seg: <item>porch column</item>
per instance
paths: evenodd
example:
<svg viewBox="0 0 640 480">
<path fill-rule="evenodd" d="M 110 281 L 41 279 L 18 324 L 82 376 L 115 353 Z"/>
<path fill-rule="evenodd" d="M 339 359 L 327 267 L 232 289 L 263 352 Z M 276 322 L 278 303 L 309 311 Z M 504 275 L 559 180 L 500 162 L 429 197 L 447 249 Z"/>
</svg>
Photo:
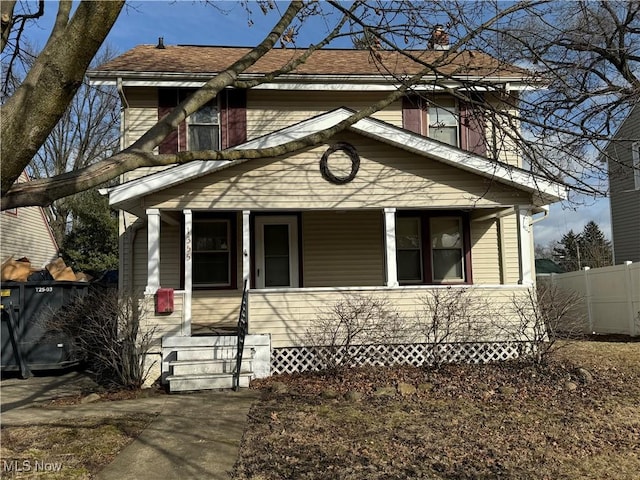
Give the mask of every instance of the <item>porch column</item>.
<svg viewBox="0 0 640 480">
<path fill-rule="evenodd" d="M 517 205 L 518 228 L 520 275 L 519 283 L 523 285 L 534 285 L 533 270 L 532 266 L 533 262 L 532 213 L 532 207 L 527 205 Z"/>
<path fill-rule="evenodd" d="M 396 227 L 395 218 L 396 208 L 384 208 L 384 217 L 386 256 L 386 285 L 392 287 L 396 287 L 399 285 L 397 271 L 396 248 Z"/>
<path fill-rule="evenodd" d="M 247 288 L 251 288 L 250 271 L 251 271 L 250 256 L 250 245 L 251 241 L 250 230 L 250 210 L 243 210 L 242 215 L 242 262 L 243 282 L 247 281 Z"/>
<path fill-rule="evenodd" d="M 160 211 L 157 209 L 146 209 L 147 218 L 148 250 L 148 262 L 147 283 L 144 294 L 151 295 L 155 294 L 160 286 Z"/>
<path fill-rule="evenodd" d="M 193 254 L 192 225 L 192 210 L 183 210 L 184 220 L 184 238 L 185 246 L 184 269 L 184 291 L 183 319 L 182 334 L 185 336 L 191 336 L 192 306 L 192 258 Z"/>
</svg>

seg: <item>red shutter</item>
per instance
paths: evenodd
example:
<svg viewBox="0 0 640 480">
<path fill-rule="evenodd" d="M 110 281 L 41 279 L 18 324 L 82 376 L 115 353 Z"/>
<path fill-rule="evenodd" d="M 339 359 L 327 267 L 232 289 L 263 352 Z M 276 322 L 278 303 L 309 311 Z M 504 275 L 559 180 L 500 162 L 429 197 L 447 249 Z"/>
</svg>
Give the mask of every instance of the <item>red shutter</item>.
<svg viewBox="0 0 640 480">
<path fill-rule="evenodd" d="M 188 151 L 187 143 L 186 120 L 180 123 L 178 130 L 178 143 L 179 151 Z M 183 101 L 197 89 L 194 88 L 180 88 L 178 98 L 179 102 Z"/>
<path fill-rule="evenodd" d="M 481 112 L 475 109 L 472 103 L 460 102 L 461 136 L 461 148 L 472 153 L 483 156 L 486 156 L 486 124 Z"/>
<path fill-rule="evenodd" d="M 423 128 L 424 123 L 423 118 L 424 112 L 421 106 L 421 101 L 419 96 L 404 96 L 402 102 L 402 110 L 403 128 L 418 134 L 423 135 L 426 133 Z"/>
<path fill-rule="evenodd" d="M 158 88 L 158 120 L 159 120 L 166 116 L 178 103 L 178 88 Z M 179 135 L 177 130 L 173 130 L 159 145 L 159 153 L 163 154 L 178 153 L 178 139 Z"/>
<path fill-rule="evenodd" d="M 224 149 L 238 145 L 245 142 L 247 138 L 246 98 L 246 90 L 242 89 L 225 89 L 221 95 L 221 112 L 220 116 L 221 128 L 221 148 Z"/>
</svg>

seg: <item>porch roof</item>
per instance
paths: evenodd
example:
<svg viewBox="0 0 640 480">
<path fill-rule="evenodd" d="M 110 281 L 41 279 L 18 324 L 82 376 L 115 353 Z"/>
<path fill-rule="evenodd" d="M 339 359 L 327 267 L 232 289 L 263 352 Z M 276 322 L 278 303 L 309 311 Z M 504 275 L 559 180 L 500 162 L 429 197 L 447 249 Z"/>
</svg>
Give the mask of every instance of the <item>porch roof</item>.
<svg viewBox="0 0 640 480">
<path fill-rule="evenodd" d="M 414 133 L 377 119 L 365 118 L 352 125 L 348 130 L 421 156 L 426 157 L 533 194 L 534 205 L 546 205 L 566 198 L 566 186 L 539 176 L 520 168 L 483 157 Z M 234 160 L 195 161 L 175 166 L 159 172 L 124 183 L 108 190 L 110 204 L 115 207 L 124 207 L 128 202 L 240 163 L 249 161 L 249 159 Z M 354 113 L 351 109 L 341 107 L 280 130 L 246 142 L 235 147 L 236 150 L 247 150 L 278 146 L 334 126 Z"/>
</svg>

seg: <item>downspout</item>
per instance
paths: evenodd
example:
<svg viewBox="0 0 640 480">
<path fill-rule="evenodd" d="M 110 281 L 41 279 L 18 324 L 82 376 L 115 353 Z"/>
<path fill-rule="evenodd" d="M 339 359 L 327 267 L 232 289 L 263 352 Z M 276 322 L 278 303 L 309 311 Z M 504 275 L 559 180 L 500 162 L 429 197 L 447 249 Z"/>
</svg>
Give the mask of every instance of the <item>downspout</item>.
<svg viewBox="0 0 640 480">
<path fill-rule="evenodd" d="M 544 216 L 536 218 L 531 220 L 530 226 L 532 226 L 541 221 L 545 219 L 549 216 L 549 209 L 550 209 L 549 205 L 546 205 L 539 207 L 541 210 Z"/>
</svg>

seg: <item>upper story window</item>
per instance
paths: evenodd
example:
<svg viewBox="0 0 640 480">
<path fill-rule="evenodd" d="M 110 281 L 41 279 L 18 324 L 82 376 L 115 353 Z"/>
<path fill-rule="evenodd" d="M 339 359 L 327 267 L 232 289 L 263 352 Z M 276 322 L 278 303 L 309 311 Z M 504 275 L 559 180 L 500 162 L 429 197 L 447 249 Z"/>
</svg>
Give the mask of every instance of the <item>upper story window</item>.
<svg viewBox="0 0 640 480">
<path fill-rule="evenodd" d="M 640 190 L 640 142 L 634 142 L 632 145 L 632 161 L 634 176 L 634 186 L 636 190 Z"/>
<path fill-rule="evenodd" d="M 440 95 L 423 96 L 419 95 L 407 95 L 402 102 L 402 114 L 403 128 L 416 133 L 484 157 L 487 153 L 486 122 L 479 107 L 471 102 L 460 101 L 452 96 Z M 474 95 L 475 102 L 483 102 L 482 96 Z"/>
<path fill-rule="evenodd" d="M 429 102 L 427 110 L 427 136 L 433 139 L 455 146 L 459 146 L 459 129 L 460 117 L 455 99 L 440 98 L 436 98 L 433 102 Z"/>
<path fill-rule="evenodd" d="M 220 134 L 218 109 L 214 102 L 210 102 L 188 117 L 187 123 L 188 125 L 188 148 L 190 151 L 213 150 L 218 150 L 220 143 Z"/>
</svg>

